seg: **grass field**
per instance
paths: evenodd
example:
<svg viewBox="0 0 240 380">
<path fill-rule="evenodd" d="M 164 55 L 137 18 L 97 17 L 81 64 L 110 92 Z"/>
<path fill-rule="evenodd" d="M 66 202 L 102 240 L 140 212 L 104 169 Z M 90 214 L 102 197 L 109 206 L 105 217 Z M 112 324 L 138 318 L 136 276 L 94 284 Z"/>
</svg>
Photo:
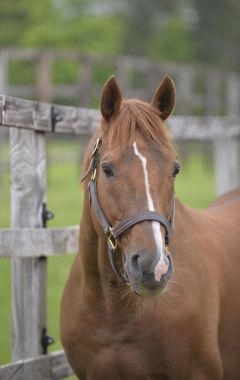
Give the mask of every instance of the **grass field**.
<svg viewBox="0 0 240 380">
<path fill-rule="evenodd" d="M 51 144 L 49 151 L 51 151 L 52 163 L 49 168 L 48 177 L 49 177 L 47 198 L 49 209 L 55 212 L 55 218 L 49 223 L 49 227 L 67 226 L 68 225 L 79 224 L 83 195 L 79 181 L 80 168 L 76 158 L 78 155 L 78 142 L 64 143 L 58 142 Z M 188 161 L 182 163 L 182 169 L 176 181 L 176 191 L 178 198 L 185 202 L 191 206 L 199 208 L 204 208 L 214 197 L 215 193 L 213 172 L 211 165 L 207 165 L 205 158 L 199 152 L 192 155 Z M 55 336 L 55 344 L 49 349 L 53 351 L 61 348 L 59 337 L 59 303 L 63 288 L 66 281 L 73 258 L 73 256 L 65 257 L 61 257 L 48 258 L 48 328 L 50 335 Z M 11 344 L 11 309 L 10 260 L 2 259 L 0 262 L 0 364 L 6 363 L 10 361 Z M 4 178 L 5 190 L 4 200 L 0 198 L 0 228 L 9 227 L 9 179 L 7 173 Z M 62 159 L 60 163 L 54 163 L 56 158 Z M 7 158 L 7 149 L 5 155 Z"/>
</svg>

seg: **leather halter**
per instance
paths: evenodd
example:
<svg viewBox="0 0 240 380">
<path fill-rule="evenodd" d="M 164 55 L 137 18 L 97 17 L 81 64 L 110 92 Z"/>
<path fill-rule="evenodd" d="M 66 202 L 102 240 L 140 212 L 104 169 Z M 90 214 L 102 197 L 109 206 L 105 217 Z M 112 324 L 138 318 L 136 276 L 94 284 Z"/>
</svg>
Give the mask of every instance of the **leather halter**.
<svg viewBox="0 0 240 380">
<path fill-rule="evenodd" d="M 151 211 L 145 211 L 139 212 L 129 217 L 124 218 L 119 224 L 113 227 L 110 225 L 102 209 L 98 198 L 96 181 L 96 177 L 99 160 L 99 150 L 102 144 L 101 138 L 98 138 L 93 148 L 90 165 L 89 166 L 81 181 L 84 181 L 90 172 L 92 174 L 88 185 L 89 189 L 90 197 L 91 202 L 99 222 L 103 229 L 108 242 L 108 254 L 112 267 L 115 272 L 125 283 L 130 284 L 126 273 L 122 273 L 117 263 L 115 254 L 117 249 L 118 241 L 119 237 L 127 230 L 136 224 L 145 221 L 158 221 L 165 229 L 165 245 L 168 246 L 172 236 L 174 221 L 175 199 L 175 195 L 173 198 L 169 221 L 164 214 Z"/>
</svg>

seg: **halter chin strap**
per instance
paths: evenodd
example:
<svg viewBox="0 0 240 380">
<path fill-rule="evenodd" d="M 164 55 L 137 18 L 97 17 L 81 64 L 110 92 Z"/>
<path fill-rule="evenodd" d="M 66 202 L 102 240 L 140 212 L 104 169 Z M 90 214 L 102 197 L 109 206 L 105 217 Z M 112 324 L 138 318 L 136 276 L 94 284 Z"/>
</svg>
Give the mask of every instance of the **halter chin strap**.
<svg viewBox="0 0 240 380">
<path fill-rule="evenodd" d="M 89 187 L 90 199 L 98 220 L 102 227 L 106 236 L 108 245 L 108 253 L 111 264 L 115 272 L 125 283 L 129 284 L 128 278 L 126 273 L 122 273 L 116 261 L 116 253 L 119 237 L 127 230 L 136 224 L 145 221 L 157 221 L 165 228 L 165 243 L 168 247 L 172 236 L 174 221 L 175 199 L 175 195 L 173 197 L 169 220 L 168 221 L 164 214 L 151 211 L 145 211 L 139 212 L 129 217 L 125 218 L 117 225 L 113 227 L 110 225 L 102 209 L 98 198 L 96 181 L 96 177 L 99 160 L 99 149 L 102 143 L 101 139 L 99 138 L 94 146 L 90 164 L 85 175 L 83 176 L 82 181 L 83 181 L 91 171 L 92 174 L 89 183 Z"/>
</svg>

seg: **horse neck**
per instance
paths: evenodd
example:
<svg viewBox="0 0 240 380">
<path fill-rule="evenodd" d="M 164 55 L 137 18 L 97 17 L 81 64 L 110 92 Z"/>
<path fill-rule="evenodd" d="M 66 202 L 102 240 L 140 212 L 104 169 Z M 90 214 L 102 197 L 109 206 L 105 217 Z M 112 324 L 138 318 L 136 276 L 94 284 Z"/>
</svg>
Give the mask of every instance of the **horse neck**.
<svg viewBox="0 0 240 380">
<path fill-rule="evenodd" d="M 176 199 L 175 208 L 175 212 L 174 231 L 172 241 L 170 245 L 170 251 L 172 254 L 173 261 L 175 269 L 175 273 L 174 275 L 177 281 L 176 273 L 179 267 L 188 267 L 191 265 L 193 253 L 192 249 L 188 249 L 191 245 L 195 246 L 196 242 L 196 238 L 201 232 L 204 225 L 203 215 L 201 211 L 190 207 L 181 202 L 179 199 Z M 196 256 L 196 252 L 193 254 Z"/>
<path fill-rule="evenodd" d="M 194 219 L 194 223 L 198 223 L 198 218 L 199 218 L 201 214 L 201 210 L 194 209 L 187 205 L 183 203 L 177 198 L 176 197 L 175 208 L 175 215 L 174 232 L 175 240 L 181 240 L 181 238 L 180 234 L 184 231 L 185 234 L 190 233 L 188 232 L 189 226 L 190 223 L 191 225 Z"/>
</svg>

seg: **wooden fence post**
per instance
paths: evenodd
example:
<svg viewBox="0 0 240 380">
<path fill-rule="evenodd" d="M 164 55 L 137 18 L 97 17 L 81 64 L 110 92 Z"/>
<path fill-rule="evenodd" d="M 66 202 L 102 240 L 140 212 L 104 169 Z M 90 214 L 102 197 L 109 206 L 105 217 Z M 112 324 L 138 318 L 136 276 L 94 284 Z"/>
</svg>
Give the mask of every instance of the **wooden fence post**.
<svg viewBox="0 0 240 380">
<path fill-rule="evenodd" d="M 129 94 L 131 91 L 129 84 L 129 77 L 131 73 L 132 67 L 134 68 L 134 63 L 132 63 L 130 58 L 127 56 L 120 56 L 117 62 L 117 77 L 121 86 L 121 90 L 125 97 L 128 97 L 132 95 L 133 94 Z"/>
<path fill-rule="evenodd" d="M 191 67 L 190 67 L 186 65 L 185 66 L 181 66 L 179 70 L 178 69 L 177 82 L 177 93 L 178 95 L 177 106 L 181 114 L 186 114 L 184 115 L 190 114 L 190 111 L 192 107 L 191 101 L 192 103 L 193 81 L 194 73 Z"/>
<path fill-rule="evenodd" d="M 220 195 L 224 193 L 235 189 L 240 186 L 240 138 L 235 138 L 227 137 L 225 138 L 219 138 L 214 141 L 214 163 L 215 167 L 216 183 L 217 193 Z M 227 113 L 232 116 L 239 115 L 240 89 L 240 83 L 239 76 L 234 75 L 230 75 L 228 79 L 227 86 Z M 226 129 L 229 127 L 226 125 Z"/>
<path fill-rule="evenodd" d="M 37 99 L 40 101 L 48 102 L 52 101 L 53 94 L 52 87 L 52 72 L 53 54 L 49 51 L 42 51 L 39 57 L 38 65 L 37 78 Z"/>
<path fill-rule="evenodd" d="M 209 69 L 206 73 L 205 79 L 206 83 L 206 90 L 204 98 L 204 111 L 206 115 L 212 115 L 217 116 L 221 110 L 221 84 L 222 78 L 219 71 L 211 69 Z"/>
<path fill-rule="evenodd" d="M 79 74 L 78 93 L 78 102 L 80 107 L 90 107 L 91 103 L 93 82 L 93 74 L 92 61 L 90 57 L 83 57 L 79 66 L 79 71 L 78 76 Z"/>
<path fill-rule="evenodd" d="M 235 189 L 240 186 L 239 173 L 240 168 L 239 161 L 239 139 L 229 138 L 225 138 L 217 139 L 214 143 L 214 161 L 216 182 L 216 186 L 217 194 L 220 195 L 224 193 Z M 228 127 L 226 124 L 226 128 Z"/>
<path fill-rule="evenodd" d="M 11 128 L 10 131 L 10 158 L 11 180 L 11 228 L 18 228 L 28 227 L 35 228 L 42 227 L 42 206 L 45 201 L 46 177 L 46 159 L 45 138 L 44 133 Z M 13 342 L 12 357 L 13 361 L 30 357 L 36 356 L 43 353 L 43 349 L 41 343 L 41 336 L 43 328 L 46 327 L 46 267 L 47 263 L 45 258 L 14 258 L 12 266 L 12 311 L 13 333 Z"/>
<path fill-rule="evenodd" d="M 226 93 L 226 99 L 227 113 L 231 115 L 239 115 L 240 111 L 240 75 L 236 73 L 232 72 L 231 72 L 227 74 Z"/>
<path fill-rule="evenodd" d="M 0 93 L 6 95 L 8 94 L 7 81 L 8 73 L 8 65 L 6 52 L 3 49 L 0 53 Z M 4 143 L 6 140 L 7 132 L 6 130 L 2 128 L 2 130 L 0 127 L 0 195 L 2 199 L 3 199 L 5 195 L 4 186 L 4 158 L 3 153 Z"/>
</svg>

